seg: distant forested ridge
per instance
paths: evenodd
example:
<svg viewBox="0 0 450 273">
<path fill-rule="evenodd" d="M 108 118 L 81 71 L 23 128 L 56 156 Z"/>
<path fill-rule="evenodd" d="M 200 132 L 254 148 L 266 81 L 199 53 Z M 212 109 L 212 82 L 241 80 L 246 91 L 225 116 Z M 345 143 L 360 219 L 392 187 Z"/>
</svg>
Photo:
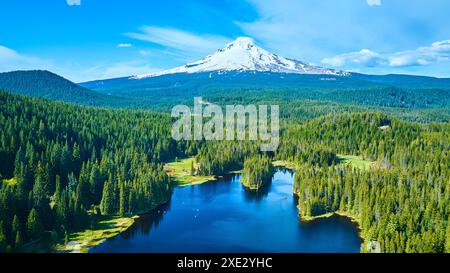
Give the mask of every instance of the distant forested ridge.
<svg viewBox="0 0 450 273">
<path fill-rule="evenodd" d="M 82 87 L 62 77 L 48 71 L 36 70 L 31 71 L 17 71 L 2 73 L 0 73 L 0 90 L 3 90 L 18 94 L 55 100 L 84 105 L 101 106 L 110 106 L 114 107 L 121 106 L 126 106 L 126 99 L 107 95 Z"/>
<path fill-rule="evenodd" d="M 344 112 L 350 109 L 360 111 L 380 111 L 403 119 L 423 122 L 436 121 L 448 121 L 450 117 L 450 79 L 402 75 L 388 75 L 378 76 L 359 74 L 351 74 L 345 77 L 339 77 L 331 75 L 309 75 L 263 72 L 236 72 L 232 71 L 188 74 L 179 73 L 141 79 L 123 78 L 82 83 L 81 85 L 103 94 L 114 95 L 129 99 L 138 99 L 141 106 L 148 105 L 163 111 L 168 111 L 176 104 L 192 104 L 193 96 L 200 96 L 209 101 L 223 105 L 240 103 L 245 104 L 254 103 L 279 104 L 283 117 L 287 120 L 304 121 L 303 116 L 317 117 L 324 114 L 335 112 Z"/>
<path fill-rule="evenodd" d="M 355 74 L 345 77 L 340 77 L 329 75 L 308 75 L 262 72 L 218 72 L 187 74 L 181 73 L 141 79 L 121 78 L 76 84 L 48 71 L 14 71 L 16 72 L 0 73 L 0 88 L 10 92 L 78 104 L 114 108 L 140 109 L 169 112 L 174 105 L 181 104 L 192 105 L 194 96 L 202 96 L 205 100 L 222 105 L 231 104 L 280 104 L 282 119 L 288 122 L 302 122 L 328 113 L 377 111 L 406 120 L 421 122 L 450 121 L 450 79 L 402 75 L 389 75 L 379 76 Z"/>
</svg>

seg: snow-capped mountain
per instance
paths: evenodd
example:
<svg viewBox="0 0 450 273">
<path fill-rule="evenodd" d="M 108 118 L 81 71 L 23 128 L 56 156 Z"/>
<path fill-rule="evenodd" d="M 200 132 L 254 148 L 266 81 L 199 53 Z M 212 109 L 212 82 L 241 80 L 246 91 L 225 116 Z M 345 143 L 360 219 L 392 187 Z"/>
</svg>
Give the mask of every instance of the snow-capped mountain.
<svg viewBox="0 0 450 273">
<path fill-rule="evenodd" d="M 253 39 L 246 37 L 240 37 L 228 44 L 223 48 L 209 55 L 198 61 L 182 66 L 167 70 L 149 74 L 131 76 L 134 79 L 139 79 L 177 73 L 193 73 L 219 71 L 253 71 L 266 72 L 285 73 L 308 74 L 319 74 L 341 76 L 347 76 L 347 72 L 329 69 L 286 58 L 269 52 L 255 45 Z"/>
</svg>

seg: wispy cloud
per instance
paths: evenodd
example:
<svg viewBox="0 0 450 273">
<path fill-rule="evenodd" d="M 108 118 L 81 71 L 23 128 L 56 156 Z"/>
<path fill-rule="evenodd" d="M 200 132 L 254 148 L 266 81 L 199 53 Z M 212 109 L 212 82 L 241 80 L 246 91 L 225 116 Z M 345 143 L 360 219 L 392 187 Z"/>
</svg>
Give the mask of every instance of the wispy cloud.
<svg viewBox="0 0 450 273">
<path fill-rule="evenodd" d="M 372 67 L 384 64 L 386 62 L 384 58 L 380 54 L 367 49 L 362 50 L 357 52 L 352 52 L 338 55 L 334 57 L 330 58 L 326 58 L 322 60 L 323 63 L 329 65 L 338 67 L 343 66 L 348 63 L 352 63 L 359 64 L 365 66 Z"/>
<path fill-rule="evenodd" d="M 70 6 L 74 6 L 74 5 L 78 6 L 81 5 L 81 0 L 66 0 L 67 4 Z"/>
<path fill-rule="evenodd" d="M 338 55 L 331 58 L 326 58 L 322 60 L 323 63 L 337 67 L 354 64 L 370 67 L 381 66 L 397 67 L 420 66 L 430 65 L 434 63 L 450 60 L 450 40 L 445 40 L 432 43 L 432 45 L 420 47 L 414 50 L 410 50 L 384 54 L 382 54 L 365 49 L 358 52 L 352 52 Z"/>
<path fill-rule="evenodd" d="M 118 46 L 116 47 L 123 47 L 121 48 L 128 47 L 132 47 L 132 44 L 128 43 L 120 43 L 116 45 Z"/>
<path fill-rule="evenodd" d="M 428 65 L 437 62 L 450 60 L 450 40 L 445 40 L 436 42 L 429 46 L 421 47 L 415 50 L 407 51 L 400 52 L 389 55 L 389 62 L 391 66 L 401 66 Z"/>
<path fill-rule="evenodd" d="M 7 71 L 17 70 L 34 69 L 45 69 L 49 66 L 49 62 L 42 60 L 38 58 L 18 53 L 18 52 L 10 48 L 0 45 L 0 71 L 4 72 Z"/>
<path fill-rule="evenodd" d="M 371 6 L 381 6 L 381 0 L 366 0 L 368 5 Z"/>
<path fill-rule="evenodd" d="M 139 32 L 134 32 L 126 33 L 125 35 L 132 38 L 156 44 L 163 47 L 167 54 L 177 55 L 189 59 L 201 56 L 201 55 L 209 53 L 223 47 L 225 43 L 229 42 L 231 39 L 223 36 L 206 34 L 197 34 L 173 28 L 168 28 L 152 26 L 142 26 Z"/>
<path fill-rule="evenodd" d="M 135 61 L 120 62 L 111 64 L 103 64 L 91 67 L 81 72 L 87 77 L 84 78 L 90 80 L 103 79 L 107 79 L 121 77 L 125 77 L 133 75 L 145 74 L 154 72 L 162 70 L 159 68 L 155 68 L 139 60 Z"/>
</svg>

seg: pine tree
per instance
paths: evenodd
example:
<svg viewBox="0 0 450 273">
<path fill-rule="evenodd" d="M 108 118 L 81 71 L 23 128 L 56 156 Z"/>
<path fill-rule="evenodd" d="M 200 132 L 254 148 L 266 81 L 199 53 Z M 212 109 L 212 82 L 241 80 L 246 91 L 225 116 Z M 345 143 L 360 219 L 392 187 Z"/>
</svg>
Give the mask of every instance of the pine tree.
<svg viewBox="0 0 450 273">
<path fill-rule="evenodd" d="M 48 178 L 41 161 L 39 161 L 37 166 L 35 178 L 35 183 L 33 187 L 33 196 L 34 206 L 38 208 L 42 209 L 47 206 L 48 206 L 49 202 L 48 195 L 49 194 L 48 187 Z"/>
<path fill-rule="evenodd" d="M 132 214 L 134 213 L 135 209 L 134 192 L 135 191 L 131 190 L 129 191 L 128 202 L 128 212 Z"/>
<path fill-rule="evenodd" d="M 54 210 L 55 212 L 55 217 L 56 227 L 60 227 L 63 225 L 70 225 L 70 223 L 68 223 L 69 215 L 69 203 L 67 191 L 65 188 L 64 190 L 60 190 L 56 194 Z"/>
<path fill-rule="evenodd" d="M 55 199 L 58 199 L 59 195 L 59 193 L 60 195 L 62 190 L 61 179 L 59 175 L 58 175 L 56 175 L 55 180 Z"/>
<path fill-rule="evenodd" d="M 77 187 L 76 194 L 77 201 L 81 203 L 84 207 L 88 207 L 90 203 L 90 195 L 91 197 L 90 190 L 90 186 L 86 176 L 86 179 L 81 179 L 81 174 L 80 176 L 80 180 Z"/>
<path fill-rule="evenodd" d="M 27 219 L 27 229 L 29 238 L 34 240 L 35 239 L 40 239 L 44 232 L 44 228 L 40 218 L 36 209 L 33 208 L 30 212 Z"/>
<path fill-rule="evenodd" d="M 33 195 L 33 205 L 38 211 L 41 218 L 42 223 L 45 228 L 51 229 L 53 226 L 53 218 L 50 206 L 50 194 L 49 179 L 48 175 L 47 170 L 44 166 L 41 161 L 39 161 L 36 168 L 35 179 L 35 183 L 33 186 L 32 197 Z"/>
<path fill-rule="evenodd" d="M 98 166 L 95 162 L 92 167 L 92 168 L 89 179 L 91 195 L 91 199 L 93 203 L 93 204 L 97 204 L 101 201 L 102 195 L 103 184 L 102 181 Z"/>
<path fill-rule="evenodd" d="M 104 185 L 101 203 L 100 204 L 101 214 L 106 215 L 114 214 L 114 206 L 113 201 L 114 203 L 113 190 L 113 185 L 111 185 L 111 183 L 107 181 Z"/>
<path fill-rule="evenodd" d="M 121 216 L 125 216 L 127 212 L 127 210 L 128 204 L 126 199 L 127 197 L 127 193 L 125 188 L 124 183 L 120 183 L 120 188 L 119 205 L 119 213 Z"/>
<path fill-rule="evenodd" d="M 80 149 L 77 143 L 75 143 L 73 147 L 72 155 L 73 165 L 73 169 L 74 169 L 76 174 L 78 174 L 80 170 L 81 162 Z"/>
<path fill-rule="evenodd" d="M 11 237 L 12 239 L 16 238 L 17 234 L 21 232 L 22 226 L 19 219 L 17 215 L 16 214 L 13 218 L 11 230 Z"/>
<path fill-rule="evenodd" d="M 20 231 L 19 230 L 16 234 L 15 239 L 15 248 L 18 248 L 22 246 L 23 242 L 22 236 Z"/>
</svg>

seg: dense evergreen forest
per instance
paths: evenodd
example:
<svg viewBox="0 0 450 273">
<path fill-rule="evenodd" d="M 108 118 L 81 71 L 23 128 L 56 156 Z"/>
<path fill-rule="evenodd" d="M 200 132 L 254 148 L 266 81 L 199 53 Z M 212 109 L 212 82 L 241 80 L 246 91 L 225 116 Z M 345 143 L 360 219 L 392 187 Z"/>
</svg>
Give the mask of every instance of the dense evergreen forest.
<svg viewBox="0 0 450 273">
<path fill-rule="evenodd" d="M 450 163 L 450 127 L 449 123 L 421 125 L 403 122 L 380 114 L 364 113 L 360 114 L 329 115 L 289 129 L 283 136 L 283 142 L 276 157 L 296 162 L 295 191 L 299 197 L 299 210 L 302 216 L 317 216 L 325 213 L 341 211 L 359 219 L 365 241 L 362 251 L 370 251 L 369 246 L 379 242 L 382 252 L 439 252 L 450 251 Z M 337 153 L 360 155 L 374 163 L 372 168 L 366 170 L 340 164 Z"/>
<path fill-rule="evenodd" d="M 244 162 L 244 167 L 242 173 L 242 181 L 243 185 L 250 189 L 254 190 L 258 190 L 267 184 L 271 182 L 274 172 L 274 168 L 272 164 L 272 160 L 270 157 L 263 155 L 265 156 L 255 156 L 247 157 Z"/>
<path fill-rule="evenodd" d="M 171 195 L 171 185 L 161 163 L 177 156 L 184 156 L 184 151 L 188 145 L 174 142 L 169 136 L 172 121 L 169 115 L 117 110 L 108 110 L 74 106 L 13 95 L 0 91 L 0 172 L 1 176 L 0 193 L 0 251 L 16 249 L 26 243 L 40 238 L 50 231 L 54 231 L 63 236 L 72 231 L 88 227 L 96 215 L 130 215 L 148 211 L 158 205 L 167 202 Z"/>
<path fill-rule="evenodd" d="M 446 123 L 423 123 L 409 122 L 385 114 L 368 112 L 366 108 L 348 105 L 344 108 L 330 108 L 330 103 L 304 102 L 291 102 L 288 113 L 284 113 L 280 147 L 275 153 L 260 153 L 258 143 L 245 141 L 196 142 L 186 141 L 176 142 L 169 137 L 173 120 L 166 114 L 135 110 L 104 109 L 71 105 L 0 92 L 0 251 L 13 251 L 52 232 L 62 237 L 68 233 L 88 227 L 100 215 L 131 215 L 148 211 L 170 199 L 172 188 L 169 178 L 163 170 L 163 163 L 178 157 L 195 156 L 200 175 L 223 175 L 230 171 L 243 169 L 245 180 L 260 186 L 269 180 L 273 171 L 271 161 L 276 159 L 294 162 L 296 167 L 294 191 L 299 197 L 300 215 L 310 217 L 332 212 L 345 213 L 359 220 L 365 241 L 361 251 L 371 251 L 368 247 L 374 242 L 379 243 L 382 252 L 450 252 L 450 124 Z M 362 169 L 342 164 L 340 155 L 357 155 L 373 163 L 370 169 Z M 406 108 L 404 114 L 413 116 L 415 110 Z M 251 95 L 241 102 L 253 99 Z M 419 118 L 421 122 L 430 120 Z"/>
<path fill-rule="evenodd" d="M 196 161 L 200 164 L 199 174 L 204 175 L 223 175 L 231 171 L 241 170 L 243 167 L 245 156 L 258 154 L 258 146 L 256 143 L 247 141 L 218 141 L 216 142 L 208 142 L 204 145 L 199 146 Z"/>
</svg>

